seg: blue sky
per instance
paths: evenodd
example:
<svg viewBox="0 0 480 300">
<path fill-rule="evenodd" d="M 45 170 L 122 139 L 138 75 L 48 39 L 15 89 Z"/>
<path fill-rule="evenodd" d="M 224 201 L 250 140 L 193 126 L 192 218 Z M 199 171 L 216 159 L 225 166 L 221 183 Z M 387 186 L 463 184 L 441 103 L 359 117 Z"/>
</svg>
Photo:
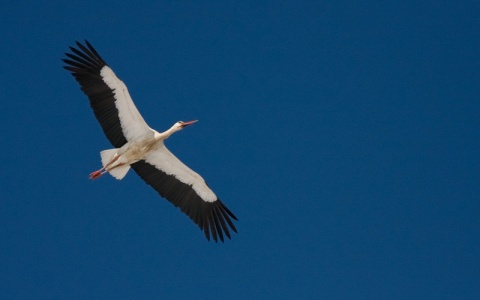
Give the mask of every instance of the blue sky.
<svg viewBox="0 0 480 300">
<path fill-rule="evenodd" d="M 3 133 L 0 215 L 0 291 L 2 299 L 291 299 L 480 299 L 479 179 L 480 45 L 480 4 L 476 1 L 232 1 L 127 2 L 86 0 L 78 3 L 16 1 L 0 4 L 2 108 L 0 122 Z M 125 83 L 148 124 L 160 132 L 179 120 L 200 119 L 198 123 L 171 137 L 165 144 L 184 162 L 203 176 L 215 192 L 238 217 L 238 234 L 224 244 L 207 242 L 199 229 L 185 216 L 132 173 L 120 182 L 108 176 L 92 183 L 87 175 L 100 167 L 99 151 L 110 148 L 81 90 L 59 61 L 75 40 L 88 39 Z"/>
</svg>

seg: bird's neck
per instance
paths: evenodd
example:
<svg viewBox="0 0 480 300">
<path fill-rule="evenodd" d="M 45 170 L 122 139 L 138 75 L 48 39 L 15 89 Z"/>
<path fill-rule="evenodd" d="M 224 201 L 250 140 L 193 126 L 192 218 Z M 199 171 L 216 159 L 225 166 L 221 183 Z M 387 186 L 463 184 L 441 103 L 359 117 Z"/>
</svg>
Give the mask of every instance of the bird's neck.
<svg viewBox="0 0 480 300">
<path fill-rule="evenodd" d="M 170 137 L 171 135 L 177 131 L 173 125 L 171 128 L 159 134 L 156 138 L 158 140 L 164 140 Z"/>
</svg>

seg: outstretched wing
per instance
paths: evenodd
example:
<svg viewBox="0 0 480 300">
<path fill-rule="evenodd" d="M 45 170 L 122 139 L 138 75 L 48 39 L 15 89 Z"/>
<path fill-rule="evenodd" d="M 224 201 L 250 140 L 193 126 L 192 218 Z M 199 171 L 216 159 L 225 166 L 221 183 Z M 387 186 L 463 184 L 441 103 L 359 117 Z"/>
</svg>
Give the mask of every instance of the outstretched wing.
<svg viewBox="0 0 480 300">
<path fill-rule="evenodd" d="M 106 136 L 114 147 L 118 148 L 122 146 L 127 142 L 132 140 L 150 130 L 148 126 L 134 104 L 125 85 L 115 74 L 88 41 L 85 41 L 85 46 L 78 42 L 76 44 L 78 48 L 70 47 L 71 53 L 64 53 L 70 59 L 62 59 L 66 64 L 65 69 L 70 71 L 80 85 L 83 92 L 88 96 L 92 109 Z"/>
<path fill-rule="evenodd" d="M 162 144 L 162 147 L 148 155 L 145 159 L 131 165 L 131 166 L 142 179 L 156 190 L 161 196 L 165 198 L 187 215 L 203 230 L 208 241 L 211 235 L 216 242 L 218 237 L 223 242 L 223 233 L 230 239 L 229 227 L 235 232 L 237 232 L 231 218 L 237 220 L 234 214 L 222 203 L 208 186 L 202 177 L 184 164 L 177 158 Z"/>
</svg>

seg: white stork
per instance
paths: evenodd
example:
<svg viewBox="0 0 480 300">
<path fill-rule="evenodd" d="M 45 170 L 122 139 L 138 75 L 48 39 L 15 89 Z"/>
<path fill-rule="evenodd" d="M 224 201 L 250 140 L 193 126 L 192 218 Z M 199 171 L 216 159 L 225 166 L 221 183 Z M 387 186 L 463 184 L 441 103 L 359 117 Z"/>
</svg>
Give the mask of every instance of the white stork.
<svg viewBox="0 0 480 300">
<path fill-rule="evenodd" d="M 78 48 L 70 47 L 71 53 L 65 53 L 68 59 L 62 59 L 67 65 L 63 67 L 69 71 L 80 85 L 83 92 L 88 96 L 92 109 L 106 136 L 115 148 L 100 152 L 103 168 L 90 174 L 90 179 L 96 179 L 107 172 L 119 180 L 123 178 L 131 167 L 144 181 L 155 189 L 161 196 L 165 198 L 187 215 L 204 231 L 206 238 L 210 241 L 210 234 L 217 243 L 217 237 L 223 242 L 223 233 L 230 239 L 229 226 L 233 232 L 237 232 L 231 218 L 237 220 L 234 214 L 222 203 L 208 186 L 202 177 L 184 164 L 178 159 L 165 147 L 164 142 L 170 135 L 197 121 L 186 122 L 179 121 L 166 131 L 161 133 L 149 127 L 135 106 L 124 83 L 119 79 L 88 41 L 85 41 L 86 46 L 76 41 Z"/>
</svg>

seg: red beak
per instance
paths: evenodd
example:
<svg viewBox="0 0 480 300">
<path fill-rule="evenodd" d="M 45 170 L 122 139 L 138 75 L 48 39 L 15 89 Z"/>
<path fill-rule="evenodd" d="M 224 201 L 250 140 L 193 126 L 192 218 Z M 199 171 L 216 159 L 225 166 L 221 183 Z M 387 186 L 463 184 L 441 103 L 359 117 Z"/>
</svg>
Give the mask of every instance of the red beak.
<svg viewBox="0 0 480 300">
<path fill-rule="evenodd" d="M 184 122 L 182 125 L 182 127 L 185 127 L 192 124 L 197 122 L 199 120 L 191 120 L 193 121 Z"/>
</svg>

